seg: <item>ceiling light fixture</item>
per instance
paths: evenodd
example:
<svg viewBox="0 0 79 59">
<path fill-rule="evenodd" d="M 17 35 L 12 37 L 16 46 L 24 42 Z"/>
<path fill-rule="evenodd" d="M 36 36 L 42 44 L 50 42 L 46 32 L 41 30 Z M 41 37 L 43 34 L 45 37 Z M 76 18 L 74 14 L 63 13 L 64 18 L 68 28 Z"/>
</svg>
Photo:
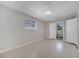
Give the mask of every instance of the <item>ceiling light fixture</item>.
<svg viewBox="0 0 79 59">
<path fill-rule="evenodd" d="M 46 15 L 50 15 L 53 14 L 49 11 L 46 11 L 45 13 Z"/>
</svg>

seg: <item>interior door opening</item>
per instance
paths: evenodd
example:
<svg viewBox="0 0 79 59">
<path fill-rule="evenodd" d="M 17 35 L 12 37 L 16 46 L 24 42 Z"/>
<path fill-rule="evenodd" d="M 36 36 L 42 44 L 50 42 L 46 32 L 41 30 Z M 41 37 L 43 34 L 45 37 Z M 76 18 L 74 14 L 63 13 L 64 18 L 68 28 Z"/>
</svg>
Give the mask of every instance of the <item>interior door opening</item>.
<svg viewBox="0 0 79 59">
<path fill-rule="evenodd" d="M 63 22 L 61 21 L 59 22 L 57 22 L 56 25 L 57 30 L 56 31 L 56 39 L 61 40 L 63 40 Z"/>
</svg>

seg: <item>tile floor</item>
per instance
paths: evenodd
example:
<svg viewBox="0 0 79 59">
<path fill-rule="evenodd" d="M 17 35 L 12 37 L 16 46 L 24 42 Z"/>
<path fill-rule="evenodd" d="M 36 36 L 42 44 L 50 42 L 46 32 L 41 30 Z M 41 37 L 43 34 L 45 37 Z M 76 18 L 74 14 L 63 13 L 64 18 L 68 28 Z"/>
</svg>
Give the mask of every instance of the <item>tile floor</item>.
<svg viewBox="0 0 79 59">
<path fill-rule="evenodd" d="M 0 54 L 0 57 L 3 58 L 3 57 L 6 58 L 4 57 L 9 58 L 74 58 L 79 57 L 79 52 L 78 48 L 75 47 L 77 46 L 61 41 L 63 40 L 41 40 L 41 41 L 31 44 L 21 47 L 11 51 Z"/>
</svg>

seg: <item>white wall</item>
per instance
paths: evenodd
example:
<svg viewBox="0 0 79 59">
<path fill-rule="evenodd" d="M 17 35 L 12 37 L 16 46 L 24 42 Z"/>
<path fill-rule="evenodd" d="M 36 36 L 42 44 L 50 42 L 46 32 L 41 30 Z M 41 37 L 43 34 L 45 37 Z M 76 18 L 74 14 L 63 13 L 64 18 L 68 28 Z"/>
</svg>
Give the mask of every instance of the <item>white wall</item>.
<svg viewBox="0 0 79 59">
<path fill-rule="evenodd" d="M 69 42 L 74 43 L 78 45 L 78 41 L 77 43 L 78 39 L 78 38 L 77 34 L 78 36 L 77 32 L 78 34 L 77 28 L 78 30 L 77 25 L 77 18 L 75 18 L 73 19 L 67 20 L 66 23 L 66 41 Z"/>
<path fill-rule="evenodd" d="M 49 23 L 49 39 L 56 39 L 56 23 Z"/>
<path fill-rule="evenodd" d="M 77 15 L 78 17 L 77 24 L 78 22 L 78 48 L 79 46 L 79 10 Z"/>
<path fill-rule="evenodd" d="M 24 20 L 25 20 L 31 17 L 32 16 L 29 16 L 14 10 L 3 6 L 0 6 L 0 51 L 14 47 L 19 45 L 22 44 L 36 40 L 42 40 L 46 39 L 45 35 L 46 37 L 46 23 L 35 18 L 33 19 L 38 22 L 38 23 L 37 27 L 38 25 L 37 31 L 28 31 L 24 30 Z"/>
</svg>

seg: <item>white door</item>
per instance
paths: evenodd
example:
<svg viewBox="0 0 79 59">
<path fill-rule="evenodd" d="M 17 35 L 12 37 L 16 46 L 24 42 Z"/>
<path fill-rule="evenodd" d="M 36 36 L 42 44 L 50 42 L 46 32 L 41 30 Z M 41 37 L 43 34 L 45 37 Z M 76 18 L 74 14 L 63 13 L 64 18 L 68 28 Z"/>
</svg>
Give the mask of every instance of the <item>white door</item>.
<svg viewBox="0 0 79 59">
<path fill-rule="evenodd" d="M 69 42 L 77 44 L 77 38 L 78 40 L 77 33 L 77 19 L 75 18 L 73 19 L 67 20 L 66 23 L 66 41 Z"/>
<path fill-rule="evenodd" d="M 49 39 L 56 39 L 56 23 L 50 23 L 49 26 Z"/>
</svg>

